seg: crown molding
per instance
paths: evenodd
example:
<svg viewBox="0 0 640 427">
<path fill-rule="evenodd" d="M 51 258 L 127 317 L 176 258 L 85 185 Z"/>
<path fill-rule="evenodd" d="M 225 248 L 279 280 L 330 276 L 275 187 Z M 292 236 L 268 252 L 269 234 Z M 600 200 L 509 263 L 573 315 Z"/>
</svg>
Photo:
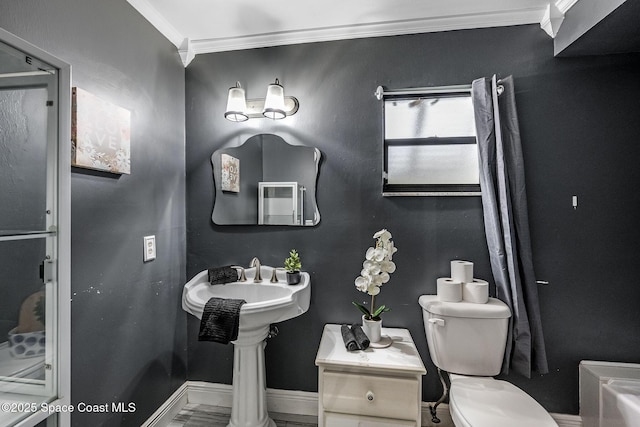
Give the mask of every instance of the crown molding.
<svg viewBox="0 0 640 427">
<path fill-rule="evenodd" d="M 188 38 L 174 27 L 148 0 L 126 0 L 133 7 L 172 43 L 176 46 L 185 67 L 189 64 L 195 55 L 199 54 L 308 43 L 364 38 L 424 33 L 479 28 L 496 27 L 540 23 L 545 12 L 544 8 L 526 8 L 508 11 L 502 11 L 472 14 L 464 14 L 441 17 L 410 19 L 366 24 L 359 24 L 286 31 L 242 36 L 205 39 Z M 558 0 L 562 2 L 573 3 L 578 0 Z"/>
<path fill-rule="evenodd" d="M 496 27 L 538 23 L 545 10 L 539 8 L 527 8 L 518 10 L 491 13 L 473 14 L 419 19 L 401 20 L 370 24 L 361 24 L 269 33 L 238 37 L 191 40 L 193 49 L 196 54 L 249 49 L 275 46 L 375 37 L 379 37 L 478 28 Z"/>
<path fill-rule="evenodd" d="M 578 0 L 557 0 L 555 3 L 558 8 L 562 13 L 566 13 L 570 8 L 578 2 Z"/>
<path fill-rule="evenodd" d="M 186 37 L 178 48 L 178 52 L 185 68 L 189 65 L 189 63 L 195 58 L 195 53 L 192 46 L 191 40 Z"/>
<path fill-rule="evenodd" d="M 564 20 L 565 13 L 574 5 L 579 1 L 577 0 L 559 0 L 555 2 L 550 2 L 546 8 L 544 15 L 540 22 L 540 26 L 550 37 L 555 38 L 558 31 Z"/>
<path fill-rule="evenodd" d="M 173 44 L 179 49 L 185 40 L 185 37 L 158 12 L 156 8 L 149 3 L 148 0 L 126 0 L 133 7 Z"/>
<path fill-rule="evenodd" d="M 559 9 L 555 3 L 549 3 L 545 11 L 545 14 L 540 22 L 540 26 L 551 38 L 555 38 L 558 31 L 564 20 L 564 13 Z"/>
</svg>

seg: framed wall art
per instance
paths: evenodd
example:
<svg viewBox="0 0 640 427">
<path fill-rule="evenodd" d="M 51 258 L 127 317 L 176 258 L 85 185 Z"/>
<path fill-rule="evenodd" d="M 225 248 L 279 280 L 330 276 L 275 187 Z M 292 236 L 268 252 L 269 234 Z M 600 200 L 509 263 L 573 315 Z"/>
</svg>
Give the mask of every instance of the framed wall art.
<svg viewBox="0 0 640 427">
<path fill-rule="evenodd" d="M 72 166 L 92 169 L 119 174 L 130 174 L 130 138 L 131 112 L 124 108 L 111 104 L 80 88 L 74 87 L 72 91 Z"/>
<path fill-rule="evenodd" d="M 224 191 L 239 193 L 240 189 L 240 164 L 239 159 L 227 154 L 221 154 L 221 190 Z"/>
</svg>

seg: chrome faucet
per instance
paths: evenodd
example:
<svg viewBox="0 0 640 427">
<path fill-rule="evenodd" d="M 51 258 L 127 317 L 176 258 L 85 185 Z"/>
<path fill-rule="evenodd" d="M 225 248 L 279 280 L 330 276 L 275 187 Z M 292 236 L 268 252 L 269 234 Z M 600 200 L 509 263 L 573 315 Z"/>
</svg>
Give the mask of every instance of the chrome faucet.
<svg viewBox="0 0 640 427">
<path fill-rule="evenodd" d="M 258 258 L 254 257 L 251 261 L 249 265 L 249 267 L 255 267 L 256 269 L 255 268 L 256 274 L 255 272 L 254 282 L 258 283 L 262 281 L 261 273 L 260 270 L 261 264 Z"/>
<path fill-rule="evenodd" d="M 277 273 L 278 268 L 275 268 L 275 266 L 272 270 L 272 275 L 270 281 L 272 283 L 276 283 L 278 282 Z"/>
<path fill-rule="evenodd" d="M 238 281 L 243 282 L 244 282 L 247 280 L 245 274 L 245 269 L 242 267 L 240 266 L 234 265 L 230 267 L 233 268 L 235 268 L 239 272 L 239 276 Z"/>
</svg>

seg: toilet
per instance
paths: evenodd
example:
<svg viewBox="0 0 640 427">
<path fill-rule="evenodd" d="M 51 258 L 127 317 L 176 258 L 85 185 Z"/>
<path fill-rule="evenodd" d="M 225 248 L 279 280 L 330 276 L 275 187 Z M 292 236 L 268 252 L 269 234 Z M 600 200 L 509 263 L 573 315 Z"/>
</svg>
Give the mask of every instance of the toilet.
<svg viewBox="0 0 640 427">
<path fill-rule="evenodd" d="M 425 331 L 431 358 L 436 367 L 450 374 L 449 408 L 455 427 L 558 427 L 556 423 L 543 407 L 521 389 L 505 381 L 497 380 L 491 377 L 500 373 L 505 349 L 508 330 L 508 320 L 511 315 L 508 306 L 498 299 L 492 298 L 485 304 L 466 302 L 441 302 L 436 295 L 424 295 L 419 297 L 419 303 L 422 308 Z"/>
</svg>

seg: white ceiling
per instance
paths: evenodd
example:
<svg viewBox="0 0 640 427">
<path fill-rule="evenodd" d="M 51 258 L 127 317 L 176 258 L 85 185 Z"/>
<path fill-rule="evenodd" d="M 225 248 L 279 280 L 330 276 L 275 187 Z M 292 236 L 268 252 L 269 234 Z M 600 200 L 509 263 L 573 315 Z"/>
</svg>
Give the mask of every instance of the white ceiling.
<svg viewBox="0 0 640 427">
<path fill-rule="evenodd" d="M 252 0 L 126 0 L 174 44 L 178 47 L 186 66 L 195 54 L 310 42 L 475 28 L 536 23 L 542 22 L 551 0 L 325 0 L 321 2 L 300 0 L 272 0 L 268 2 Z M 560 8 L 560 3 L 575 3 L 576 0 L 556 0 Z"/>
</svg>

